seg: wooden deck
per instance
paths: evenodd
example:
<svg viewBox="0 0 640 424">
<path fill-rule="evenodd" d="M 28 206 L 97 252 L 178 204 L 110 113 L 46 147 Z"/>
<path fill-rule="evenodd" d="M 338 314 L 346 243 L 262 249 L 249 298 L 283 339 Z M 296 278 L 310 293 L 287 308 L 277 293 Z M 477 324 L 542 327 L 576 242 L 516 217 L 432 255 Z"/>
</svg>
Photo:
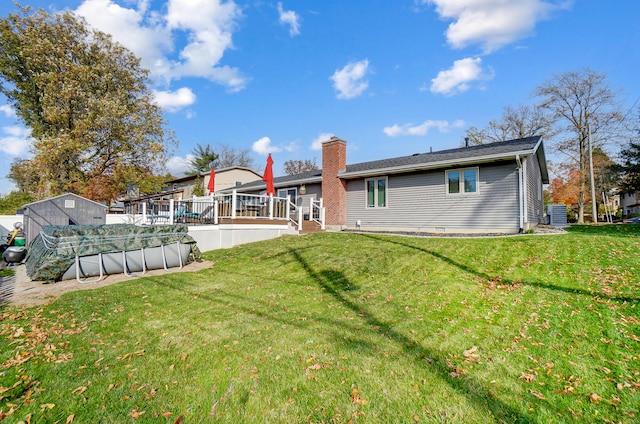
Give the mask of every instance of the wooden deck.
<svg viewBox="0 0 640 424">
<path fill-rule="evenodd" d="M 250 218 L 242 217 L 240 218 L 234 218 L 236 219 L 228 218 L 220 218 L 218 221 L 219 224 L 239 224 L 262 225 L 287 225 L 287 220 L 262 219 Z"/>
</svg>

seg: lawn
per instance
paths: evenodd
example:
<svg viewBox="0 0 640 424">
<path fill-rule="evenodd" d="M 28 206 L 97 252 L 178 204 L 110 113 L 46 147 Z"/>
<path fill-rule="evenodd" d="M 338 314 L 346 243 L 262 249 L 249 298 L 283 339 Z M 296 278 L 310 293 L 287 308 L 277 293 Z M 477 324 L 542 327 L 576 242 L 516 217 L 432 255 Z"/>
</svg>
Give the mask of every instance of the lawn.
<svg viewBox="0 0 640 424">
<path fill-rule="evenodd" d="M 325 233 L 260 242 L 205 254 L 214 266 L 197 273 L 181 273 L 133 280 L 96 290 L 69 293 L 49 305 L 31 308 L 6 307 L 0 311 L 0 415 L 6 422 L 115 423 L 138 422 L 194 423 L 283 422 L 289 423 L 450 422 L 480 423 L 501 422 L 639 422 L 640 410 L 640 225 L 571 228 L 570 234 L 495 238 L 417 238 L 368 234 Z"/>
</svg>

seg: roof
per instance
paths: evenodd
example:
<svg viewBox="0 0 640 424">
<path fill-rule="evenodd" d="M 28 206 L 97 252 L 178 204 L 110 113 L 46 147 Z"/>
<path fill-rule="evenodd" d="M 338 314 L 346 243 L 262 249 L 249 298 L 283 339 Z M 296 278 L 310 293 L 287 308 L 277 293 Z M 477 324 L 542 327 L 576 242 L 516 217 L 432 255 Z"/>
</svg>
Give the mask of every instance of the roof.
<svg viewBox="0 0 640 424">
<path fill-rule="evenodd" d="M 241 166 L 233 166 L 219 169 L 215 169 L 216 175 L 235 170 L 247 171 L 250 172 L 258 177 L 261 177 L 261 174 L 250 168 Z M 197 177 L 200 176 L 200 177 L 209 176 L 210 171 L 205 171 L 207 172 L 202 172 L 198 174 L 193 174 L 171 180 L 165 181 L 166 184 L 184 182 L 188 181 L 193 180 Z"/>
<path fill-rule="evenodd" d="M 537 155 L 540 162 L 543 182 L 548 183 L 548 175 L 545 158 L 540 136 L 525 138 L 459 148 L 380 160 L 350 165 L 347 165 L 345 170 L 338 175 L 342 178 L 358 178 L 373 175 L 409 172 L 446 167 L 495 162 L 501 160 L 514 159 L 518 156 Z"/>
<path fill-rule="evenodd" d="M 322 179 L 322 170 L 314 170 L 298 174 L 292 175 L 288 175 L 274 178 L 274 187 L 278 188 L 279 187 L 295 185 L 301 184 L 320 183 Z M 261 180 L 250 182 L 238 187 L 234 187 L 234 189 L 256 189 L 265 188 L 265 182 Z"/>
<path fill-rule="evenodd" d="M 514 160 L 518 157 L 536 155 L 540 164 L 543 183 L 548 184 L 549 180 L 544 149 L 540 135 L 524 138 L 426 153 L 421 153 L 405 156 L 347 165 L 345 170 L 339 173 L 340 178 L 349 179 L 386 174 L 402 173 L 456 166 L 468 166 L 473 164 L 490 163 L 505 160 Z M 322 170 L 316 170 L 294 175 L 290 175 L 274 178 L 274 187 L 282 187 L 316 182 L 321 183 Z M 243 189 L 257 189 L 265 187 L 265 183 L 260 180 L 237 187 Z"/>
<path fill-rule="evenodd" d="M 72 193 L 65 193 L 60 195 L 45 199 L 27 204 L 22 206 L 22 208 L 25 208 L 34 205 L 42 203 L 48 202 L 55 199 L 67 197 L 74 197 L 80 200 L 88 202 L 93 203 L 106 209 L 107 209 L 107 206 L 105 205 Z"/>
</svg>

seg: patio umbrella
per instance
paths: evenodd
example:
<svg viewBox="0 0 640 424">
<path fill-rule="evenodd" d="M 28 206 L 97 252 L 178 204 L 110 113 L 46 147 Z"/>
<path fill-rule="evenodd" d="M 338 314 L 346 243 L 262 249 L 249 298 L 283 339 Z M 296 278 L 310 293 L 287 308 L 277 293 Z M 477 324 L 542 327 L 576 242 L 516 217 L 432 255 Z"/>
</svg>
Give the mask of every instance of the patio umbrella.
<svg viewBox="0 0 640 424">
<path fill-rule="evenodd" d="M 211 169 L 210 173 L 209 180 L 207 187 L 209 194 L 213 193 L 215 190 L 215 173 L 214 169 Z"/>
<path fill-rule="evenodd" d="M 273 161 L 270 153 L 267 159 L 267 163 L 262 180 L 266 182 L 266 194 L 271 196 L 275 195 L 273 171 L 272 169 Z"/>
</svg>

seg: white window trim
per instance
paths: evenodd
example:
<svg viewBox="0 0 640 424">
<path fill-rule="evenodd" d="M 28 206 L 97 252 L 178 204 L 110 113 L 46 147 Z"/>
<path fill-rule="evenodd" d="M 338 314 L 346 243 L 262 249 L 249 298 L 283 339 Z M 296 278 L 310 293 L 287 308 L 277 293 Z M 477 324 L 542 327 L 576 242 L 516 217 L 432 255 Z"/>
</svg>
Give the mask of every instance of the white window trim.
<svg viewBox="0 0 640 424">
<path fill-rule="evenodd" d="M 389 192 L 388 175 L 383 177 L 378 177 L 366 178 L 364 181 L 364 190 L 365 194 L 364 198 L 365 208 L 368 209 L 387 209 L 389 202 Z M 385 206 L 378 206 L 378 186 L 377 181 L 385 179 L 385 185 L 386 191 L 385 196 Z M 375 181 L 374 188 L 374 206 L 368 206 L 368 181 Z"/>
<path fill-rule="evenodd" d="M 277 189 L 276 192 L 277 196 L 275 197 L 282 197 L 286 198 L 288 192 L 290 191 L 294 191 L 294 195 L 290 198 L 294 201 L 294 203 L 298 196 L 297 189 L 297 187 L 289 187 L 291 188 Z M 283 192 L 284 192 L 284 196 L 279 195 Z"/>
<path fill-rule="evenodd" d="M 464 168 L 459 168 L 447 170 L 445 172 L 445 176 L 444 180 L 445 184 L 445 192 L 446 196 L 459 196 L 478 195 L 480 190 L 479 179 L 479 167 L 468 167 Z M 476 177 L 476 188 L 475 192 L 466 192 L 463 190 L 464 184 L 463 179 L 464 171 L 468 170 L 474 170 Z M 450 193 L 449 188 L 449 178 L 448 176 L 450 172 L 459 172 L 461 177 L 459 182 L 460 186 L 460 191 L 457 193 Z"/>
</svg>

